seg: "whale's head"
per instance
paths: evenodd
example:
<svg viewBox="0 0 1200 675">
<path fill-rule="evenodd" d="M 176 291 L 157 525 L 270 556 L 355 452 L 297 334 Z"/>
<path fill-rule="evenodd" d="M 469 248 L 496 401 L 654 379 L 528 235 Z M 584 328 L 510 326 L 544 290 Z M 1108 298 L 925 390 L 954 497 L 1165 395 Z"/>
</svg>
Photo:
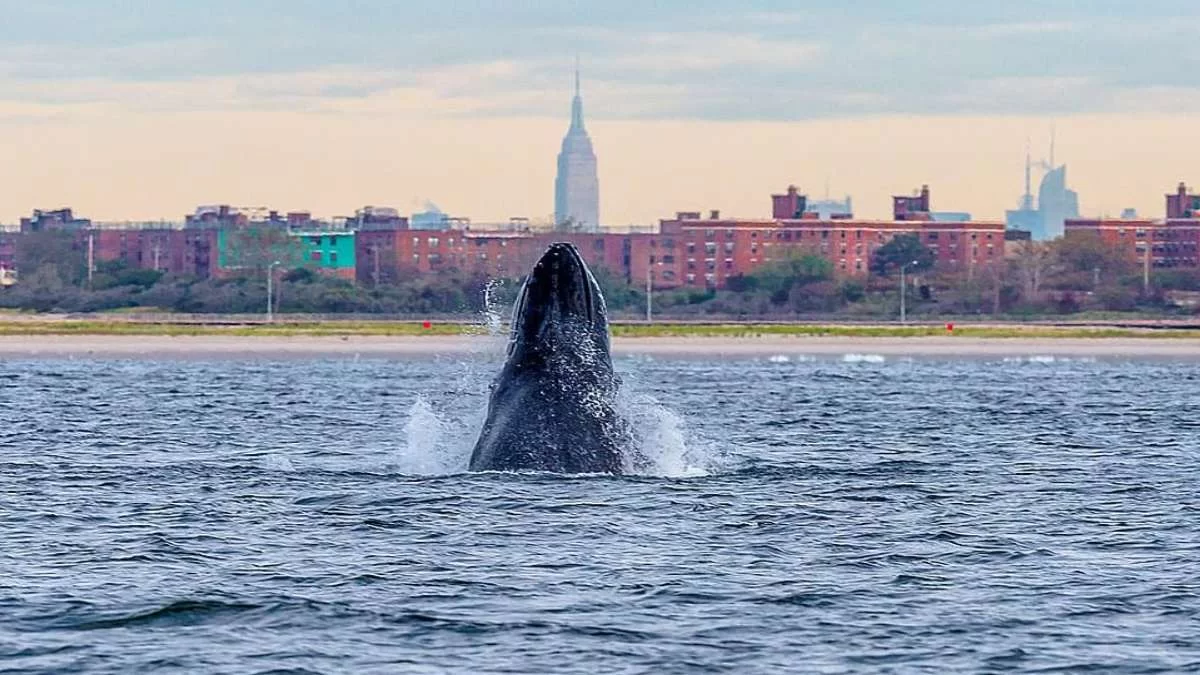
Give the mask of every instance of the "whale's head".
<svg viewBox="0 0 1200 675">
<path fill-rule="evenodd" d="M 544 253 L 527 276 L 514 308 L 511 337 L 508 350 L 510 362 L 544 362 L 555 356 L 578 355 L 590 360 L 599 359 L 610 368 L 608 323 L 606 305 L 600 288 L 575 246 L 568 243 L 553 243 Z"/>
</svg>

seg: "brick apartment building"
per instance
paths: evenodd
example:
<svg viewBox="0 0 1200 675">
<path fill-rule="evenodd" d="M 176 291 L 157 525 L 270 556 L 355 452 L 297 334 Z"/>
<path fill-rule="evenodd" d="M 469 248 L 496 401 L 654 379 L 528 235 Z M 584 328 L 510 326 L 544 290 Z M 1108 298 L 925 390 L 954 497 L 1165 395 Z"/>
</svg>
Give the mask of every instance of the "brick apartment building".
<svg viewBox="0 0 1200 675">
<path fill-rule="evenodd" d="M 410 229 L 408 220 L 391 209 L 366 207 L 333 226 L 313 220 L 309 212 L 246 211 L 226 206 L 204 206 L 187 216 L 183 228 L 152 227 L 109 229 L 92 227 L 89 221 L 78 219 L 67 209 L 57 212 L 38 212 L 21 222 L 26 230 L 64 229 L 76 232 L 84 246 L 90 243 L 95 261 L 120 260 L 131 266 L 198 278 L 222 277 L 236 273 L 235 233 L 253 227 L 279 228 L 303 246 L 303 260 L 319 272 L 369 285 L 387 284 L 422 274 L 455 269 L 508 278 L 522 277 L 552 241 L 573 242 L 592 268 L 601 268 L 636 285 L 649 281 L 657 289 L 690 288 L 723 288 L 730 277 L 749 273 L 763 264 L 803 250 L 829 259 L 838 275 L 859 276 L 868 274 L 875 251 L 900 234 L 916 234 L 934 253 L 939 267 L 948 270 L 968 270 L 1003 260 L 1005 232 L 1002 222 L 947 222 L 933 219 L 928 185 L 913 196 L 894 196 L 892 220 L 858 220 L 849 213 L 836 213 L 824 220 L 808 208 L 808 199 L 793 185 L 783 194 L 772 195 L 772 218 L 740 219 L 723 217 L 718 211 L 677 213 L 674 218 L 661 220 L 656 233 L 621 233 L 533 232 L 526 229 L 472 231 L 467 223 L 449 221 L 445 230 Z M 0 264 L 6 251 L 0 243 Z"/>
<path fill-rule="evenodd" d="M 1185 184 L 1180 182 L 1175 193 L 1166 194 L 1166 219 L 1070 219 L 1065 222 L 1066 238 L 1093 233 L 1110 245 L 1124 251 L 1131 261 L 1148 262 L 1154 267 L 1171 268 L 1192 268 L 1200 266 L 1200 195 L 1190 194 Z"/>
<path fill-rule="evenodd" d="M 645 278 L 650 265 L 655 288 L 690 287 L 723 287 L 729 277 L 748 273 L 763 263 L 800 251 L 818 254 L 830 261 L 839 275 L 868 275 L 874 252 L 899 234 L 916 234 L 934 253 L 940 268 L 952 271 L 993 264 L 1003 258 L 1005 231 L 1003 222 L 948 222 L 931 220 L 929 187 L 925 186 L 916 197 L 893 197 L 893 220 L 885 221 L 855 219 L 851 214 L 838 214 L 826 221 L 806 210 L 807 198 L 791 186 L 784 194 L 772 196 L 772 219 L 723 219 L 718 211 L 710 211 L 705 218 L 698 212 L 679 212 L 674 219 L 661 220 L 659 235 L 634 238 L 629 277 L 636 280 Z"/>
</svg>

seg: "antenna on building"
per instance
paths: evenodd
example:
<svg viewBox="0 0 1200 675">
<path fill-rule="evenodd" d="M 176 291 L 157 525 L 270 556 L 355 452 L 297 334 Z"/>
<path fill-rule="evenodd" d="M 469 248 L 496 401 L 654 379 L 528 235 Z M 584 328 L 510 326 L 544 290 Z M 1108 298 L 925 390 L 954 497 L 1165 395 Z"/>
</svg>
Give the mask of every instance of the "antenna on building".
<svg viewBox="0 0 1200 675">
<path fill-rule="evenodd" d="M 1055 153 L 1056 131 L 1055 123 L 1052 123 L 1051 128 L 1049 155 L 1050 170 L 1054 170 L 1057 166 L 1055 163 Z"/>
<path fill-rule="evenodd" d="M 1031 181 L 1031 170 L 1032 166 L 1031 153 L 1031 140 L 1027 135 L 1026 144 L 1026 155 L 1024 181 L 1024 191 L 1020 209 L 1029 211 L 1033 209 L 1033 201 Z"/>
<path fill-rule="evenodd" d="M 581 95 L 580 68 L 580 58 L 577 52 L 575 62 L 574 80 L 575 88 L 575 96 L 578 97 Z"/>
</svg>

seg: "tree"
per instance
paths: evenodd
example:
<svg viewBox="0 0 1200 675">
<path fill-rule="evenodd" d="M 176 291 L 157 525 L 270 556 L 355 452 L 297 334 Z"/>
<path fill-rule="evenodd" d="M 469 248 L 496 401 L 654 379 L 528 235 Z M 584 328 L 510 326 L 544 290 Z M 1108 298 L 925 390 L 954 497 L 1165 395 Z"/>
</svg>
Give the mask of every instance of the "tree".
<svg viewBox="0 0 1200 675">
<path fill-rule="evenodd" d="M 1095 232 L 1082 231 L 1075 232 L 1055 242 L 1057 256 L 1067 270 L 1079 273 L 1097 273 L 1106 279 L 1113 279 L 1136 271 L 1137 265 L 1127 249 L 1118 245 L 1111 244 L 1103 239 Z"/>
<path fill-rule="evenodd" d="M 1026 240 L 1017 245 L 1013 261 L 1013 267 L 1018 280 L 1021 284 L 1023 296 L 1027 302 L 1036 300 L 1041 290 L 1041 286 L 1044 280 L 1055 271 L 1059 262 L 1058 252 L 1054 245 L 1030 240 Z"/>
<path fill-rule="evenodd" d="M 932 250 L 921 242 L 918 234 L 900 234 L 876 250 L 871 261 L 871 272 L 879 276 L 886 276 L 904 264 L 907 272 L 922 272 L 933 268 L 936 260 Z"/>
<path fill-rule="evenodd" d="M 260 277 L 272 263 L 278 263 L 277 267 L 288 270 L 305 266 L 308 262 L 305 258 L 305 248 L 302 242 L 282 228 L 266 226 L 253 226 L 225 231 L 225 266 L 241 270 L 245 273 Z"/>
<path fill-rule="evenodd" d="M 24 278 L 44 267 L 52 266 L 54 271 L 46 273 L 56 275 L 64 285 L 79 286 L 87 276 L 86 261 L 86 244 L 80 240 L 78 233 L 52 230 L 22 233 L 16 240 L 15 263 Z"/>
<path fill-rule="evenodd" d="M 772 303 L 779 305 L 788 303 L 793 287 L 829 280 L 833 278 L 833 264 L 825 258 L 817 254 L 805 252 L 795 252 L 786 257 L 763 264 L 738 283 L 749 291 L 762 291 L 770 297 Z"/>
</svg>

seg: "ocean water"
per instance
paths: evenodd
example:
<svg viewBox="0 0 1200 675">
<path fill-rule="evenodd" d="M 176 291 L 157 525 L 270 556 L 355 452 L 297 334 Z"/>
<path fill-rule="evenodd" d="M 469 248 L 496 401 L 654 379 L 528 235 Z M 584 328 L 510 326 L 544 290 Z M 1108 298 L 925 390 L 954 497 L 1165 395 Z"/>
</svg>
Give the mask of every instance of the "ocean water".
<svg viewBox="0 0 1200 675">
<path fill-rule="evenodd" d="M 831 358 L 768 357 L 742 360 L 620 358 L 625 408 L 656 463 L 646 475 L 621 477 L 464 473 L 498 354 L 488 348 L 470 358 L 225 360 L 0 360 L 0 672 L 394 673 L 1045 672 L 1175 672 L 1200 669 L 1200 416 L 1200 362 L 1023 359 L 901 360 L 860 353 Z"/>
</svg>

